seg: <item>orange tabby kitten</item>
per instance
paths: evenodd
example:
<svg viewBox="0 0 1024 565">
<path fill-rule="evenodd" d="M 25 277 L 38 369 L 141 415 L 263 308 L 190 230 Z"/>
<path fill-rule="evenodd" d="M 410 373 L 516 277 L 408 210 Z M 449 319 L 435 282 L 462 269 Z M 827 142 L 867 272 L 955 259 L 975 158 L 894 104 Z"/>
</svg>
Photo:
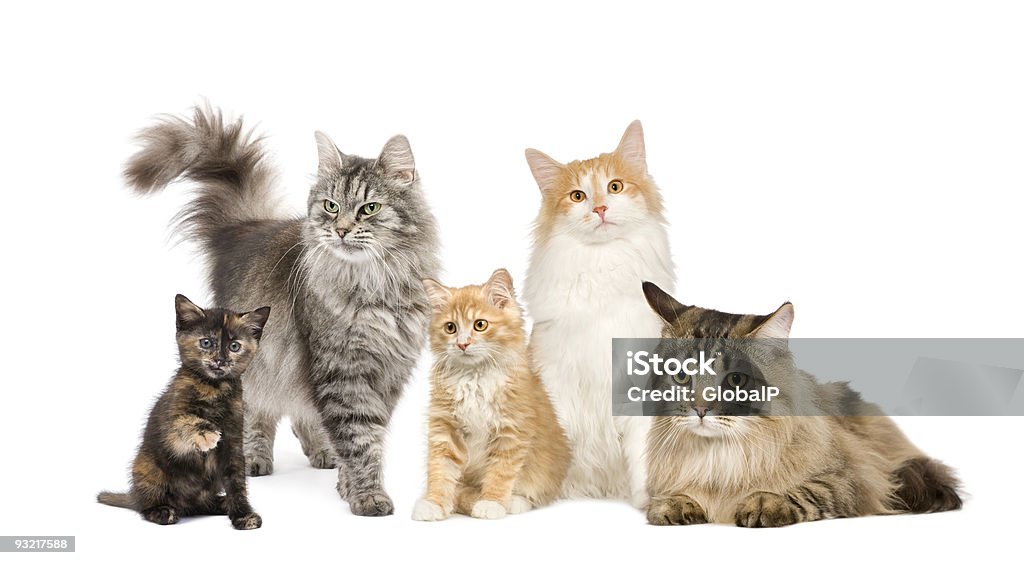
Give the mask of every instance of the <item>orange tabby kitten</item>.
<svg viewBox="0 0 1024 565">
<path fill-rule="evenodd" d="M 428 480 L 426 496 L 417 502 L 412 517 L 417 520 L 442 520 L 454 511 L 478 518 L 496 519 L 549 503 L 558 495 L 570 461 L 568 446 L 548 396 L 537 375 L 531 372 L 521 310 L 515 299 L 511 277 L 505 269 L 498 269 L 484 285 L 449 288 L 429 279 L 424 281 L 435 310 L 429 336 L 435 359 L 431 373 L 431 401 L 429 413 Z"/>
</svg>

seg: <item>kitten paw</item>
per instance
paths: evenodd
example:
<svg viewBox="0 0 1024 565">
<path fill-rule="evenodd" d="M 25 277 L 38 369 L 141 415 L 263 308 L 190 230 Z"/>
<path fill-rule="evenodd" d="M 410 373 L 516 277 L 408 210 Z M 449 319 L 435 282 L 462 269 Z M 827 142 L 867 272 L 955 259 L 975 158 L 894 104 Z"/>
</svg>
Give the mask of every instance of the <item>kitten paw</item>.
<svg viewBox="0 0 1024 565">
<path fill-rule="evenodd" d="M 745 499 L 740 505 L 735 516 L 736 526 L 757 528 L 762 527 L 778 527 L 790 525 L 801 521 L 800 516 L 801 512 L 799 508 L 780 495 L 766 492 L 756 492 Z"/>
<path fill-rule="evenodd" d="M 385 516 L 393 514 L 394 509 L 392 501 L 386 493 L 379 491 L 379 492 L 356 495 L 349 498 L 350 509 L 353 514 L 361 516 Z"/>
<path fill-rule="evenodd" d="M 246 456 L 246 472 L 248 476 L 263 476 L 272 474 L 273 470 L 273 462 L 272 458 L 261 456 Z"/>
<path fill-rule="evenodd" d="M 307 457 L 312 467 L 319 469 L 332 469 L 337 467 L 337 462 L 332 452 L 328 449 L 324 449 L 318 451 Z"/>
<path fill-rule="evenodd" d="M 242 530 L 251 530 L 260 528 L 262 524 L 262 519 L 257 513 L 253 512 L 239 517 L 235 517 L 231 519 L 232 524 L 235 529 Z"/>
<path fill-rule="evenodd" d="M 200 452 L 207 452 L 215 448 L 221 438 L 221 432 L 214 430 L 207 431 L 200 431 L 195 434 L 192 441 Z"/>
<path fill-rule="evenodd" d="M 449 515 L 442 507 L 434 502 L 425 499 L 421 499 L 416 502 L 413 510 L 412 519 L 419 521 L 437 521 L 446 519 Z"/>
<path fill-rule="evenodd" d="M 533 507 L 532 503 L 524 497 L 517 495 L 513 495 L 509 501 L 508 514 L 518 514 L 526 512 L 532 509 Z"/>
<path fill-rule="evenodd" d="M 693 498 L 683 495 L 664 498 L 655 498 L 651 500 L 647 512 L 647 521 L 653 525 L 685 525 L 704 524 L 708 522 L 707 516 L 703 508 Z"/>
<path fill-rule="evenodd" d="M 497 519 L 504 518 L 507 513 L 506 508 L 498 502 L 491 500 L 478 500 L 473 506 L 471 512 L 472 517 L 483 519 Z"/>
<path fill-rule="evenodd" d="M 144 519 L 151 522 L 162 525 L 171 525 L 179 522 L 179 516 L 177 510 L 169 506 L 158 506 L 143 511 L 142 514 Z"/>
</svg>

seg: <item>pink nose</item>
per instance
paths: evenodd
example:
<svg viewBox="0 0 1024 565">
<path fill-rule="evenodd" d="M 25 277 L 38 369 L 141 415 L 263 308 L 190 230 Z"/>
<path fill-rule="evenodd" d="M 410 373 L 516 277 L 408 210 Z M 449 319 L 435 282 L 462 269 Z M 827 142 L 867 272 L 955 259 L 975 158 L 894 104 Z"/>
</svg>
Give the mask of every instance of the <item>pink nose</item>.
<svg viewBox="0 0 1024 565">
<path fill-rule="evenodd" d="M 467 343 L 458 343 L 457 346 L 463 351 L 465 351 L 467 348 L 469 344 Z"/>
<path fill-rule="evenodd" d="M 594 208 L 593 211 L 594 213 L 598 214 L 602 222 L 605 220 L 605 214 L 607 210 L 607 206 L 602 205 Z"/>
</svg>

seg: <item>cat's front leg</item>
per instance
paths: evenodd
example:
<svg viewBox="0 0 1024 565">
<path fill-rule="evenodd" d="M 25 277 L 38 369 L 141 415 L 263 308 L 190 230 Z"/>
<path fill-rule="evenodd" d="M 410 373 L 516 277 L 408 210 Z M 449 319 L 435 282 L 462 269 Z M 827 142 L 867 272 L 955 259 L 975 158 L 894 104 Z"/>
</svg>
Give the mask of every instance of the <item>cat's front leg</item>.
<svg viewBox="0 0 1024 565">
<path fill-rule="evenodd" d="M 248 500 L 246 477 L 246 462 L 241 440 L 236 439 L 227 443 L 220 456 L 219 463 L 223 477 L 225 494 L 223 501 L 225 511 L 235 529 L 248 530 L 260 528 L 262 524 L 262 518 L 252 508 Z"/>
<path fill-rule="evenodd" d="M 514 484 L 525 461 L 527 445 L 519 439 L 517 430 L 509 426 L 502 426 L 489 446 L 487 464 L 482 481 L 480 497 L 472 506 L 471 515 L 476 518 L 489 519 L 498 519 L 506 516 Z"/>
<path fill-rule="evenodd" d="M 221 433 L 212 423 L 198 416 L 190 414 L 183 414 L 174 418 L 166 440 L 173 451 L 180 455 L 189 455 L 197 452 L 204 453 L 213 450 L 221 440 Z"/>
<path fill-rule="evenodd" d="M 653 525 L 683 525 L 704 524 L 708 522 L 706 511 L 692 497 L 682 494 L 667 496 L 656 496 L 651 498 L 647 511 L 647 521 Z"/>
<path fill-rule="evenodd" d="M 747 496 L 740 504 L 735 514 L 735 522 L 737 526 L 756 528 L 785 526 L 808 520 L 808 516 L 791 497 L 769 492 L 756 492 Z"/>
<path fill-rule="evenodd" d="M 622 435 L 622 448 L 626 463 L 629 482 L 629 501 L 636 508 L 642 510 L 648 506 L 649 498 L 647 488 L 647 475 L 646 444 L 650 426 L 648 418 L 628 417 L 618 417 L 619 423 Z"/>
<path fill-rule="evenodd" d="M 465 442 L 455 424 L 441 413 L 432 413 L 429 421 L 428 476 L 426 495 L 415 504 L 412 519 L 423 521 L 434 521 L 446 519 L 456 507 L 458 484 L 465 464 L 466 456 Z"/>
</svg>

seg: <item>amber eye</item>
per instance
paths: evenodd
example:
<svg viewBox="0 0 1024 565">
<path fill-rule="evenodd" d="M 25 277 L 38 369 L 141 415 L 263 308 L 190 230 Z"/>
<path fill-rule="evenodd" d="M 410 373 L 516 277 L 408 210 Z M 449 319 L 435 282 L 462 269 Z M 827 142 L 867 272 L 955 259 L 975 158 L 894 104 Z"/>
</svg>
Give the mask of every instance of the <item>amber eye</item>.
<svg viewBox="0 0 1024 565">
<path fill-rule="evenodd" d="M 445 332 L 449 334 L 453 334 L 457 332 L 457 327 L 455 323 L 451 322 L 447 322 L 444 327 Z"/>
<path fill-rule="evenodd" d="M 622 181 L 617 179 L 611 181 L 608 185 L 608 192 L 614 194 L 620 193 L 624 190 L 624 185 Z"/>
<path fill-rule="evenodd" d="M 676 384 L 680 386 L 687 386 L 692 382 L 692 377 L 684 373 L 679 373 L 672 377 Z"/>
<path fill-rule="evenodd" d="M 488 326 L 488 321 L 481 319 L 479 319 L 474 322 L 474 329 L 479 332 L 486 330 Z"/>
<path fill-rule="evenodd" d="M 745 386 L 749 380 L 749 376 L 747 374 L 739 372 L 732 372 L 726 375 L 725 382 L 726 385 L 733 388 L 741 388 Z"/>
<path fill-rule="evenodd" d="M 575 190 L 570 193 L 570 199 L 574 202 L 581 202 L 586 199 L 586 195 L 583 191 Z"/>
</svg>

